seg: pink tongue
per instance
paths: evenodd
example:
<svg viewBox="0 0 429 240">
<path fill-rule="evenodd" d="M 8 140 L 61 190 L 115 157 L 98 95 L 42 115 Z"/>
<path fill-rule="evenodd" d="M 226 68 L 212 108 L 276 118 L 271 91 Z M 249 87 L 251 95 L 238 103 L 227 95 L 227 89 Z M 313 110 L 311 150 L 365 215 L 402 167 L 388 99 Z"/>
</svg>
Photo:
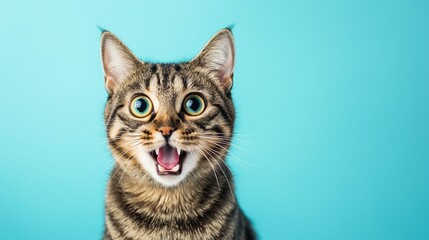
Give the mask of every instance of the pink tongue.
<svg viewBox="0 0 429 240">
<path fill-rule="evenodd" d="M 179 156 L 176 149 L 168 145 L 164 146 L 159 149 L 159 153 L 157 157 L 157 160 L 158 164 L 165 168 L 165 169 L 170 170 L 174 167 L 179 163 Z"/>
</svg>

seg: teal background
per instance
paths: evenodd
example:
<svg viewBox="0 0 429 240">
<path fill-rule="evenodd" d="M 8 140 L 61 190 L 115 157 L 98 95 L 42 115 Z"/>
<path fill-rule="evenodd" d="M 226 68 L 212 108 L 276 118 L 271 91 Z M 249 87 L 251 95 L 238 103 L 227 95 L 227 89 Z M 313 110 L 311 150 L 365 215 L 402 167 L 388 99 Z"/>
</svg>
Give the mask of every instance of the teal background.
<svg viewBox="0 0 429 240">
<path fill-rule="evenodd" d="M 238 200 L 253 222 L 262 239 L 429 239 L 429 1 L 393 1 L 371 0 L 349 1 L 187 1 L 0 1 L 0 239 L 100 239 L 103 228 L 104 190 L 113 161 L 107 150 L 102 119 L 102 113 L 106 96 L 99 54 L 99 25 L 115 33 L 141 58 L 162 61 L 182 60 L 194 56 L 218 29 L 234 23 L 237 55 L 233 94 L 238 112 L 237 135 L 229 162 L 236 176 Z"/>
</svg>

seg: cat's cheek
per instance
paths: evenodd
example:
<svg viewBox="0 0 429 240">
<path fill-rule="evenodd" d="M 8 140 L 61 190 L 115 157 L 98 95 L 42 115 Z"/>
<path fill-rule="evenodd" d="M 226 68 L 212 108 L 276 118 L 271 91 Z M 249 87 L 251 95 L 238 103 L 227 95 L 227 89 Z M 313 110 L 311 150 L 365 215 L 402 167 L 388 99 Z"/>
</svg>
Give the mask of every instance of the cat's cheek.
<svg viewBox="0 0 429 240">
<path fill-rule="evenodd" d="M 176 186 L 184 180 L 188 175 L 191 172 L 195 169 L 198 163 L 198 159 L 194 155 L 190 154 L 187 155 L 182 164 L 182 170 L 180 175 L 166 175 L 160 176 L 157 172 L 155 163 L 151 155 L 147 152 L 141 147 L 139 147 L 136 152 L 136 157 L 138 161 L 144 170 L 157 182 L 166 187 L 172 187 Z"/>
</svg>

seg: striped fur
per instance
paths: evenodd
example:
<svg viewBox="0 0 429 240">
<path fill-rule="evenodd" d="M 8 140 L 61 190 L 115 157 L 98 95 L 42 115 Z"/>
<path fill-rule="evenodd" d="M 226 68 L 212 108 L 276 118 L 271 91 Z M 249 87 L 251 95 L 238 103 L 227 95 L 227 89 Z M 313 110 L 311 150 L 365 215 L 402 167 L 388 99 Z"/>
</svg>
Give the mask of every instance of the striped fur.
<svg viewBox="0 0 429 240">
<path fill-rule="evenodd" d="M 232 175 L 225 161 L 233 133 L 235 112 L 231 96 L 234 50 L 232 35 L 230 29 L 224 29 L 214 36 L 197 57 L 188 62 L 173 64 L 155 64 L 143 62 L 137 59 L 122 42 L 109 32 L 104 32 L 102 36 L 102 56 L 107 88 L 109 96 L 105 109 L 105 121 L 109 146 L 116 162 L 107 188 L 105 212 L 105 230 L 104 239 L 233 239 L 241 240 L 256 238 L 249 222 L 235 201 Z M 180 176 L 157 176 L 150 171 L 155 167 L 148 153 L 166 141 L 186 151 L 186 156 Z M 149 97 L 153 104 L 153 110 L 149 116 L 138 119 L 130 113 L 130 100 L 137 94 L 143 94 Z M 189 93 L 197 93 L 205 98 L 206 108 L 200 116 L 188 116 L 182 109 L 182 102 Z M 165 140 L 157 128 L 162 123 L 173 127 L 174 131 L 169 140 Z"/>
</svg>

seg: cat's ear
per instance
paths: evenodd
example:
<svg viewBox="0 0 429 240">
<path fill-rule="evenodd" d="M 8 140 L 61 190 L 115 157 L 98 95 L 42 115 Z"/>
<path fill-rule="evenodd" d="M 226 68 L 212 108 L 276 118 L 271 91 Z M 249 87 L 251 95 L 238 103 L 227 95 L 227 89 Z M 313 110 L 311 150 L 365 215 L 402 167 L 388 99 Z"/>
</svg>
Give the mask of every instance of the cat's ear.
<svg viewBox="0 0 429 240">
<path fill-rule="evenodd" d="M 216 33 L 212 38 L 201 51 L 192 61 L 196 65 L 208 71 L 209 74 L 215 74 L 215 78 L 219 81 L 220 85 L 228 92 L 232 87 L 233 76 L 235 56 L 235 50 L 234 41 L 232 33 L 230 29 L 224 29 Z"/>
<path fill-rule="evenodd" d="M 101 53 L 102 63 L 105 79 L 105 86 L 107 91 L 112 94 L 119 83 L 126 79 L 135 69 L 142 65 L 142 62 L 124 45 L 120 39 L 110 32 L 104 31 L 101 36 Z"/>
</svg>

